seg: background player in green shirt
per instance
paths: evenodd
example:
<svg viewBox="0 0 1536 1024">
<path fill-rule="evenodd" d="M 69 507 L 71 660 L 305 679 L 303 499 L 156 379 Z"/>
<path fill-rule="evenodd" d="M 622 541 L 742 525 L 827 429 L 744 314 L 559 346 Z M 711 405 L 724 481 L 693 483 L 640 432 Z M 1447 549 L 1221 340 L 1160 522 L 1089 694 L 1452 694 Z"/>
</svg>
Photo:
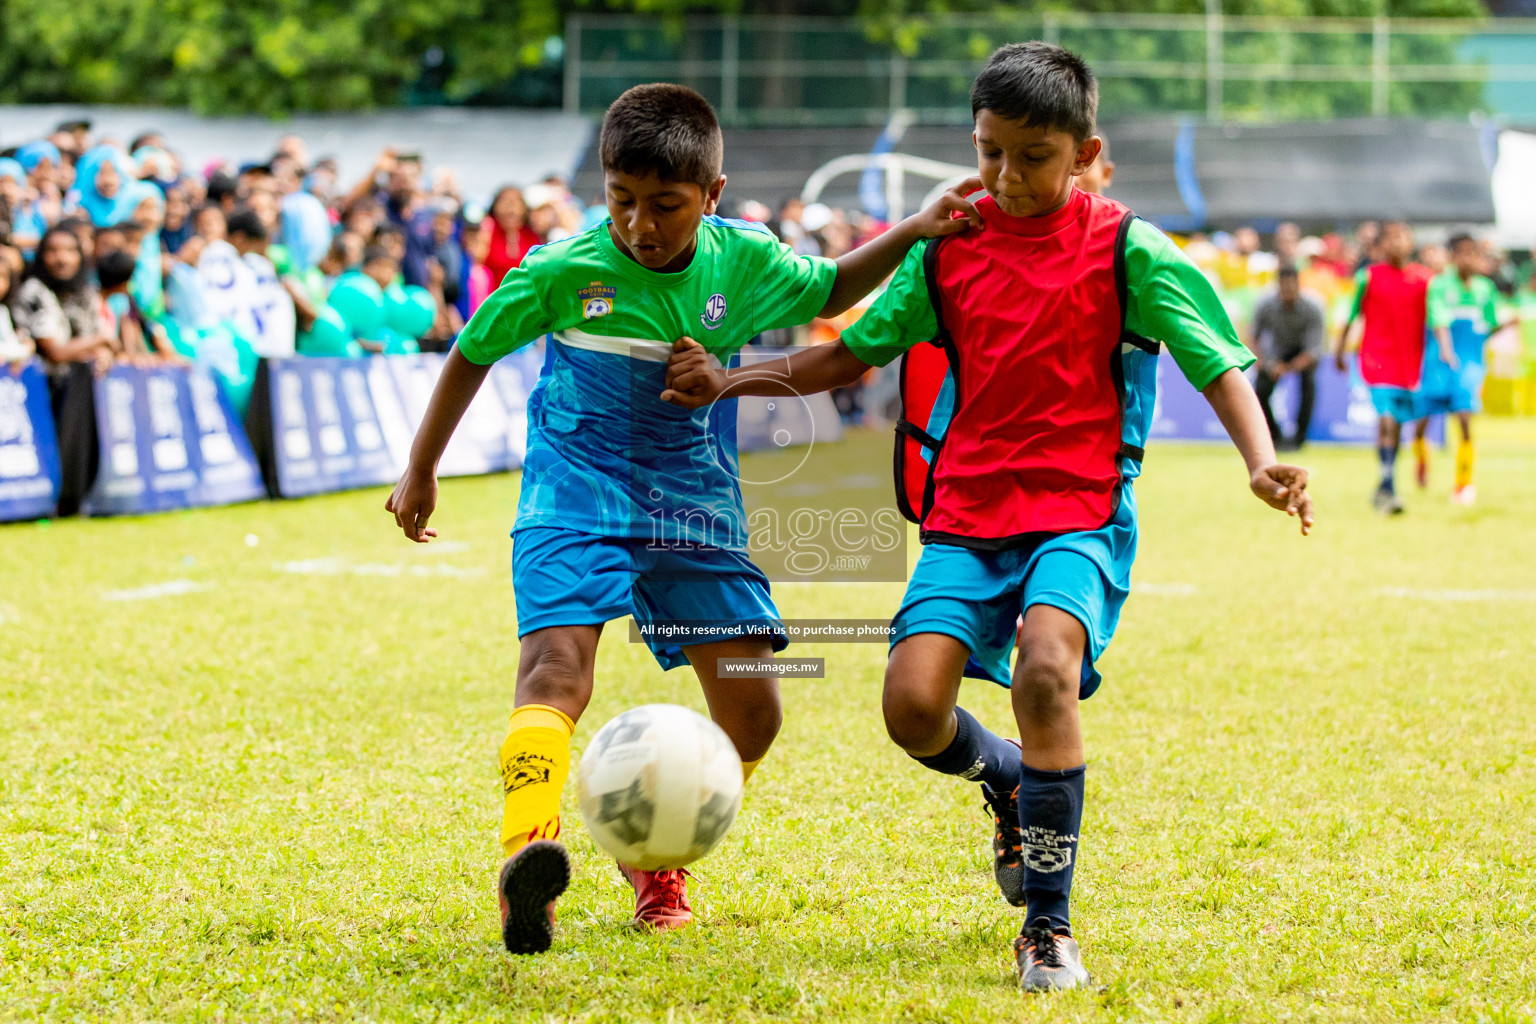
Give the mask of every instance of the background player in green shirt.
<svg viewBox="0 0 1536 1024">
<path fill-rule="evenodd" d="M 503 939 L 510 953 L 543 952 L 553 940 L 553 902 L 569 884 L 569 857 L 558 842 L 560 793 L 569 768 L 571 734 L 592 693 L 596 646 L 605 622 L 632 614 L 639 625 L 685 623 L 693 642 L 653 641 L 648 645 L 663 668 L 694 666 L 712 716 L 733 741 L 748 776 L 770 747 L 782 720 L 776 679 L 719 679 L 720 657 L 765 659 L 787 642 L 764 575 L 748 558 L 734 443 L 734 403 L 695 413 L 661 401 L 668 357 L 677 339 L 692 334 L 718 360 L 727 360 L 757 333 L 843 312 L 890 274 L 916 238 L 964 232 L 976 216 L 959 189 L 837 261 L 796 256 L 760 225 L 714 217 L 724 187 L 722 135 L 708 102 L 690 88 L 656 83 L 629 89 L 607 110 L 598 140 L 610 220 L 581 234 L 532 250 L 477 311 L 450 353 L 413 444 L 409 465 L 386 505 L 409 539 L 426 543 L 437 494 L 435 470 L 452 432 L 495 360 L 547 334 L 545 364 L 529 399 L 529 431 L 513 545 L 513 583 L 521 642 L 514 710 L 500 758 L 505 800 L 501 837 L 506 858 L 498 882 Z M 619 865 L 637 894 L 636 922 L 668 929 L 691 921 L 683 871 L 644 872 Z"/>
<path fill-rule="evenodd" d="M 1473 475 L 1475 456 L 1471 427 L 1473 415 L 1481 408 L 1481 393 L 1486 372 L 1485 348 L 1490 335 L 1500 327 L 1499 296 L 1493 281 L 1481 273 L 1484 260 L 1480 247 L 1472 236 L 1461 232 L 1447 241 L 1452 262 L 1429 282 L 1426 300 L 1426 321 L 1435 344 L 1426 344 L 1419 391 L 1415 396 L 1415 410 L 1418 415 L 1413 446 L 1418 484 L 1422 489 L 1428 482 L 1428 449 L 1426 435 L 1430 415 L 1454 414 L 1461 433 L 1456 450 L 1453 500 L 1466 506 L 1475 502 Z"/>
</svg>

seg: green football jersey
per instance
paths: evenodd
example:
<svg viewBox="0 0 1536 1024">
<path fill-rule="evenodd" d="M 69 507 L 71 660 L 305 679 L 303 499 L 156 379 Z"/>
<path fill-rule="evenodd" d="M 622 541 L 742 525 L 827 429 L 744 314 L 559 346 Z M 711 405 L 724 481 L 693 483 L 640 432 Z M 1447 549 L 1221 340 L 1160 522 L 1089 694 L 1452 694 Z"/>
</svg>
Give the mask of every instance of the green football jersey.
<svg viewBox="0 0 1536 1024">
<path fill-rule="evenodd" d="M 676 540 L 745 550 L 746 538 L 735 451 L 735 401 L 723 401 L 693 412 L 660 400 L 672 344 L 690 336 L 723 363 L 761 331 L 807 322 L 825 306 L 837 271 L 833 261 L 796 255 L 761 225 L 707 216 L 700 228 L 696 252 L 687 268 L 674 274 L 648 270 L 620 251 L 605 223 L 578 235 L 531 250 L 473 316 L 456 343 L 466 359 L 485 366 L 543 336 L 548 338 L 543 367 L 528 402 L 528 436 L 516 530 L 545 525 L 611 536 Z"/>
</svg>

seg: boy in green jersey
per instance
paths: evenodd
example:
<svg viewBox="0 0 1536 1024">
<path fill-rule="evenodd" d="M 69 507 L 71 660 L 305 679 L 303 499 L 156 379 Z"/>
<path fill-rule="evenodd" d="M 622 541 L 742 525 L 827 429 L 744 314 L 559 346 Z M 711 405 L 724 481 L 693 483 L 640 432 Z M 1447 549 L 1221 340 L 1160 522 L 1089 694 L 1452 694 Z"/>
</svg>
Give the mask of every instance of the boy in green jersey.
<svg viewBox="0 0 1536 1024">
<path fill-rule="evenodd" d="M 435 467 L 455 426 L 496 359 L 547 335 L 545 365 L 528 401 L 528 442 L 513 541 L 513 581 L 521 646 L 513 714 L 500 757 L 505 803 L 501 838 L 506 857 L 498 882 L 503 939 L 510 953 L 540 953 L 553 941 L 553 903 L 569 883 L 569 857 L 558 842 L 560 791 L 568 773 L 571 734 L 591 695 L 597 642 L 606 621 L 632 614 L 640 627 L 686 622 L 689 641 L 655 640 L 649 646 L 663 668 L 694 666 L 712 716 L 734 742 L 747 776 L 765 755 L 782 720 L 776 679 L 720 679 L 719 658 L 767 658 L 787 644 L 764 574 L 746 556 L 747 533 L 736 469 L 732 402 L 693 412 L 662 401 L 668 357 L 682 338 L 696 338 L 722 362 L 761 332 L 843 312 L 893 271 L 915 240 L 964 231 L 977 217 L 963 195 L 980 181 L 963 182 L 931 207 L 836 261 L 795 255 L 760 225 L 714 217 L 724 185 L 722 135 L 709 104 L 690 88 L 658 84 L 631 88 L 608 109 L 598 140 L 610 220 L 584 233 L 531 250 L 475 314 L 450 353 L 414 443 L 408 468 L 386 505 L 410 540 L 425 542 L 436 534 L 427 524 L 436 503 Z M 636 923 L 670 929 L 691 921 L 684 871 L 647 872 L 619 865 L 637 895 Z"/>
</svg>

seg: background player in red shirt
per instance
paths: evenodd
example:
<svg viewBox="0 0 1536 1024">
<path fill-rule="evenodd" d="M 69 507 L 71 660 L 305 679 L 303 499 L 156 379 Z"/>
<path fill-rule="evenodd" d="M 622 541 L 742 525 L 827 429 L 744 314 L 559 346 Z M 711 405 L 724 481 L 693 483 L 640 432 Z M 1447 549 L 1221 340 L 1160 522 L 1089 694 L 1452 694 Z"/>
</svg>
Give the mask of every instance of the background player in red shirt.
<svg viewBox="0 0 1536 1024">
<path fill-rule="evenodd" d="M 1356 277 L 1356 290 L 1351 313 L 1337 339 L 1334 352 L 1338 370 L 1345 371 L 1344 346 L 1354 319 L 1363 316 L 1365 321 L 1358 358 L 1361 375 L 1368 387 L 1378 416 L 1378 453 L 1381 475 L 1373 500 L 1377 510 L 1389 515 L 1402 513 L 1403 506 L 1395 491 L 1395 463 L 1400 442 L 1401 425 L 1417 418 L 1414 391 L 1419 387 L 1424 355 L 1427 287 L 1432 275 L 1426 268 L 1410 262 L 1414 247 L 1413 233 L 1405 222 L 1398 220 L 1383 224 L 1380 246 L 1382 261 L 1362 268 Z"/>
<path fill-rule="evenodd" d="M 1008 45 L 993 54 L 973 86 L 974 141 L 986 197 L 975 203 L 982 227 L 912 249 L 882 298 L 841 339 L 775 363 L 722 372 L 690 338 L 675 343 L 664 399 L 695 408 L 726 394 L 792 395 L 839 386 L 929 340 L 947 350 L 954 387 L 942 423 L 906 424 L 933 441 L 928 485 L 918 497 L 924 550 L 896 617 L 883 697 L 884 721 L 893 740 L 925 767 L 982 784 L 997 820 L 996 878 L 1010 904 L 1027 906 L 1025 925 L 1013 947 L 1023 989 L 1072 989 L 1089 983 L 1067 913 L 1082 812 L 1085 767 L 1077 704 L 1101 682 L 1094 663 L 1112 636 L 1128 587 L 1136 543 L 1134 483 L 1154 409 L 1158 338 L 1215 409 L 1245 459 L 1254 495 L 1312 526 L 1306 471 L 1277 463 L 1266 420 L 1241 370 L 1252 362 L 1205 277 L 1167 238 L 1116 203 L 1073 187 L 1099 154 L 1096 81 L 1081 58 L 1053 44 Z M 979 675 L 1010 687 L 1020 741 L 995 736 L 956 703 L 963 675 Z M 1018 659 L 1008 667 L 1022 611 Z"/>
</svg>

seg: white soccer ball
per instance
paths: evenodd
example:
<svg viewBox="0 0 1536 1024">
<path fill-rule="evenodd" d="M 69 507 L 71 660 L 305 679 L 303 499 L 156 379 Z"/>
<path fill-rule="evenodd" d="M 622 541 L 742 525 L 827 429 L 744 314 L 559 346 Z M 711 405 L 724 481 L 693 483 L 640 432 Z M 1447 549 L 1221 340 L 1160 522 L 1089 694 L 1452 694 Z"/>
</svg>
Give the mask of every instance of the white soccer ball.
<svg viewBox="0 0 1536 1024">
<path fill-rule="evenodd" d="M 623 864 L 647 871 L 680 868 L 706 855 L 725 836 L 739 810 L 743 789 L 741 765 L 735 746 L 715 723 L 691 710 L 677 705 L 655 704 L 633 708 L 613 718 L 596 733 L 582 757 L 578 774 L 578 800 L 586 825 L 597 844 Z"/>
</svg>

